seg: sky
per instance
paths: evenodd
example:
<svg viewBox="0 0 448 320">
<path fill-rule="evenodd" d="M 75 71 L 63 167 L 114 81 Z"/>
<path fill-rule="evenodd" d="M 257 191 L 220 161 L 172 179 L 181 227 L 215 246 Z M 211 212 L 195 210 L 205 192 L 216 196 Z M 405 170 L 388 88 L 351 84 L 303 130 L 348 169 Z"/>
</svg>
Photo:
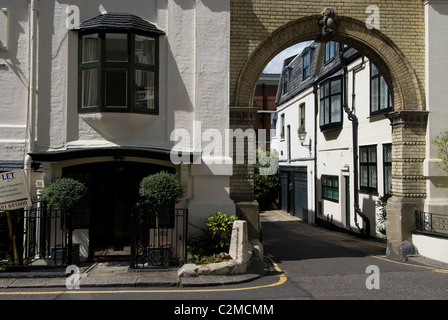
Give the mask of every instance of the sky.
<svg viewBox="0 0 448 320">
<path fill-rule="evenodd" d="M 303 49 L 311 43 L 311 41 L 307 41 L 309 42 L 305 42 L 299 43 L 290 47 L 286 49 L 280 53 L 269 62 L 263 72 L 264 73 L 275 73 L 280 74 L 282 71 L 283 61 L 288 58 L 296 54 L 297 54 L 301 53 Z"/>
</svg>

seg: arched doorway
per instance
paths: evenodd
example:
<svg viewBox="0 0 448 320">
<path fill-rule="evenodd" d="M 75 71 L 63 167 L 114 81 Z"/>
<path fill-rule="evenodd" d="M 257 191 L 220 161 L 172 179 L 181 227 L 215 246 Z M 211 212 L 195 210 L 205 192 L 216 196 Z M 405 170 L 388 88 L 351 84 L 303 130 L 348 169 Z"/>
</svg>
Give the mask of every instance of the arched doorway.
<svg viewBox="0 0 448 320">
<path fill-rule="evenodd" d="M 389 86 L 395 110 L 387 116 L 391 122 L 393 133 L 392 163 L 393 195 L 388 204 L 388 236 L 389 254 L 399 254 L 399 246 L 405 240 L 409 239 L 414 225 L 414 211 L 422 207 L 426 196 L 425 181 L 423 174 L 423 161 L 425 157 L 425 143 L 427 116 L 422 80 L 418 78 L 417 73 L 397 45 L 381 31 L 367 28 L 366 23 L 346 16 L 337 16 L 334 11 L 326 10 L 320 15 L 314 15 L 288 22 L 267 35 L 250 53 L 235 81 L 235 90 L 230 99 L 232 103 L 230 109 L 231 126 L 237 126 L 243 129 L 251 127 L 256 110 L 253 106 L 253 98 L 257 82 L 265 65 L 279 52 L 296 43 L 311 40 L 318 42 L 334 41 L 346 44 L 356 49 L 367 57 L 375 64 Z M 249 165 L 235 165 L 239 174 L 232 177 L 234 185 L 252 185 L 253 168 Z M 246 190 L 241 195 L 237 187 L 230 192 L 234 200 L 243 204 L 240 209 L 249 213 L 247 203 L 253 200 Z M 324 25 L 329 17 L 337 22 L 333 25 Z"/>
<path fill-rule="evenodd" d="M 124 161 L 120 158 L 116 158 L 116 161 L 104 162 L 97 162 L 66 167 L 63 170 L 63 176 L 77 179 L 86 183 L 89 190 L 89 197 L 86 201 L 85 206 L 79 213 L 74 212 L 74 222 L 75 234 L 81 232 L 88 237 L 88 255 L 90 259 L 99 260 L 129 259 L 131 240 L 131 213 L 136 204 L 140 200 L 139 191 L 139 183 L 144 177 L 164 170 L 175 174 L 175 169 L 159 165 L 136 162 Z"/>
</svg>

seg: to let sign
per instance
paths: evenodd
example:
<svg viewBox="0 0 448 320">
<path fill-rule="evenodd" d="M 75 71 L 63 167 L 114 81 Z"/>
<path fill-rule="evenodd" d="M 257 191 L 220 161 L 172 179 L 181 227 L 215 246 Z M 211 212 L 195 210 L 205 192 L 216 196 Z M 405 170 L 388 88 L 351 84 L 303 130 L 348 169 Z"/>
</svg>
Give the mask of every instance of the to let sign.
<svg viewBox="0 0 448 320">
<path fill-rule="evenodd" d="M 23 170 L 18 170 L 16 171 L 0 173 L 0 211 L 14 210 L 30 206 L 31 204 L 28 189 L 26 183 L 25 176 Z"/>
</svg>

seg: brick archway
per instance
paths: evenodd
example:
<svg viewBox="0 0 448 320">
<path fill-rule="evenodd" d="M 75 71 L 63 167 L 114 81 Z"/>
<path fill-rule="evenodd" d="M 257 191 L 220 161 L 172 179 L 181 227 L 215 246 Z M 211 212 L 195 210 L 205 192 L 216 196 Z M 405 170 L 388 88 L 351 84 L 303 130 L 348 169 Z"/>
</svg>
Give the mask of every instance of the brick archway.
<svg viewBox="0 0 448 320">
<path fill-rule="evenodd" d="M 394 111 L 388 117 L 391 122 L 393 134 L 393 195 L 388 204 L 388 255 L 398 255 L 401 243 L 411 238 L 411 231 L 414 227 L 414 210 L 422 209 L 426 193 L 425 178 L 423 172 L 423 162 L 425 158 L 427 113 L 425 104 L 424 81 L 420 73 L 416 72 L 404 53 L 389 37 L 378 30 L 367 28 L 365 22 L 346 16 L 337 16 L 338 24 L 336 31 L 328 35 L 323 35 L 319 21 L 322 15 L 311 15 L 287 23 L 268 33 L 251 51 L 248 46 L 248 55 L 237 76 L 234 69 L 231 79 L 230 114 L 230 128 L 250 128 L 256 111 L 253 107 L 253 98 L 257 82 L 265 66 L 275 55 L 291 45 L 309 40 L 314 40 L 319 42 L 334 41 L 347 44 L 367 56 L 379 69 L 389 86 L 394 102 Z M 253 187 L 253 168 L 249 165 L 236 165 L 231 182 L 231 196 L 237 203 L 237 207 L 247 218 L 254 215 L 253 193 L 247 191 Z"/>
<path fill-rule="evenodd" d="M 380 70 L 387 82 L 393 95 L 394 105 L 395 110 L 425 110 L 425 103 L 423 89 L 414 70 L 400 49 L 386 36 L 376 29 L 369 30 L 364 23 L 352 18 L 338 16 L 338 31 L 328 36 L 322 36 L 319 24 L 320 15 L 315 15 L 287 23 L 273 32 L 263 40 L 251 54 L 244 65 L 237 82 L 234 100 L 234 106 L 252 106 L 256 84 L 264 67 L 273 57 L 284 49 L 294 44 L 310 40 L 321 41 L 334 41 L 344 43 L 360 51 L 372 61 Z"/>
</svg>

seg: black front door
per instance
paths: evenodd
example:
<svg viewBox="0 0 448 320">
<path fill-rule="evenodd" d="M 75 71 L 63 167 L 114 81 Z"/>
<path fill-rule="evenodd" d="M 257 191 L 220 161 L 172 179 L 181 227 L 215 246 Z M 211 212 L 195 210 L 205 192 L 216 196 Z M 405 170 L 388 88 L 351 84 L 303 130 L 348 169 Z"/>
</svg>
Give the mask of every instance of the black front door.
<svg viewBox="0 0 448 320">
<path fill-rule="evenodd" d="M 123 258 L 130 254 L 131 230 L 131 211 L 140 198 L 138 190 L 140 182 L 144 177 L 164 170 L 174 173 L 173 169 L 156 165 L 121 161 L 105 162 L 81 165 L 65 168 L 63 174 L 86 182 L 89 189 L 89 196 L 86 204 L 90 213 L 88 224 L 80 227 L 89 229 L 89 254 L 90 258 L 110 257 Z"/>
</svg>

